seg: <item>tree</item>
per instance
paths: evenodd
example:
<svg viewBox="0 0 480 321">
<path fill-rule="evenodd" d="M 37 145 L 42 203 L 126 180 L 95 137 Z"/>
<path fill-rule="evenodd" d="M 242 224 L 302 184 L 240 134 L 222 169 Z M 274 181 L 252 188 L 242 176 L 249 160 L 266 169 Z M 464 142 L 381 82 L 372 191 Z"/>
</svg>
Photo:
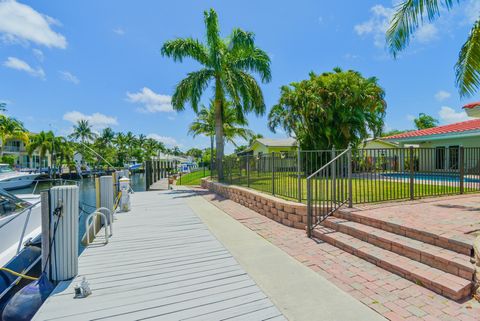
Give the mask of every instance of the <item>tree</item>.
<svg viewBox="0 0 480 321">
<path fill-rule="evenodd" d="M 381 137 L 386 137 L 395 135 L 404 133 L 410 131 L 408 130 L 401 130 L 393 129 L 391 130 L 390 130 L 386 132 L 382 132 Z"/>
<path fill-rule="evenodd" d="M 52 165 L 53 167 L 57 167 L 57 165 L 61 165 L 64 159 L 71 160 L 71 148 L 67 147 L 68 143 L 65 138 L 58 136 L 54 135 L 53 131 L 41 131 L 40 133 L 31 135 L 30 142 L 27 148 L 27 151 L 30 156 L 36 151 L 38 151 L 40 158 L 44 158 L 47 154 L 50 154 Z M 57 158 L 61 161 L 57 164 Z"/>
<path fill-rule="evenodd" d="M 187 156 L 191 156 L 195 159 L 197 159 L 201 158 L 203 151 L 197 148 L 192 148 L 188 150 L 187 150 L 186 154 Z"/>
<path fill-rule="evenodd" d="M 431 116 L 424 113 L 419 113 L 419 116 L 414 119 L 415 128 L 419 130 L 424 129 L 435 127 L 438 125 L 439 121 Z"/>
<path fill-rule="evenodd" d="M 248 125 L 248 121 L 244 118 L 238 118 L 236 110 L 232 108 L 232 104 L 228 101 L 224 103 L 222 119 L 223 119 L 223 132 L 224 138 L 227 142 L 231 142 L 236 146 L 235 139 L 239 137 L 247 140 L 253 135 L 252 131 L 243 127 Z M 210 138 L 210 145 L 211 155 L 213 155 L 216 126 L 216 113 L 214 101 L 210 101 L 209 107 L 202 105 L 201 110 L 197 113 L 197 117 L 191 125 L 190 124 L 189 133 L 194 137 L 200 135 L 204 135 Z"/>
<path fill-rule="evenodd" d="M 317 75 L 312 72 L 309 79 L 282 87 L 280 100 L 278 104 L 274 106 L 270 112 L 268 125 L 273 132 L 279 128 L 283 128 L 289 135 L 294 134 L 299 141 L 302 149 L 314 149 L 345 148 L 350 144 L 357 145 L 373 133 L 375 137 L 381 133 L 386 106 L 383 89 L 377 85 L 377 78 L 365 78 L 359 73 L 355 71 L 343 71 L 336 67 L 333 72 Z"/>
<path fill-rule="evenodd" d="M 22 123 L 14 118 L 6 116 L 7 115 L 0 114 L 0 139 L 2 143 L 0 147 L 0 156 L 3 156 L 3 148 L 5 144 L 8 140 L 17 139 L 22 141 L 28 145 L 29 141 L 29 137 L 27 131 L 24 127 Z"/>
<path fill-rule="evenodd" d="M 92 131 L 92 126 L 90 125 L 88 120 L 79 120 L 76 125 L 74 125 L 73 129 L 73 133 L 69 135 L 70 138 L 76 140 L 80 140 L 81 143 L 84 144 L 87 142 L 93 141 L 97 135 Z"/>
<path fill-rule="evenodd" d="M 419 27 L 427 21 L 430 23 L 439 17 L 444 8 L 449 11 L 460 0 L 403 0 L 397 7 L 386 35 L 387 45 L 390 51 L 394 57 L 408 46 L 411 38 Z M 468 96 L 474 94 L 478 89 L 480 85 L 480 20 L 478 17 L 473 26 L 467 39 L 461 48 L 458 59 L 455 66 L 456 82 L 461 96 Z"/>
<path fill-rule="evenodd" d="M 213 81 L 215 116 L 215 130 L 217 162 L 216 162 L 219 180 L 223 180 L 224 131 L 222 114 L 227 100 L 231 100 L 239 119 L 243 119 L 246 113 L 253 112 L 259 116 L 265 113 L 265 105 L 263 95 L 258 83 L 251 73 L 257 73 L 263 82 L 271 81 L 270 59 L 264 51 L 255 46 L 254 34 L 237 28 L 233 30 L 230 36 L 221 39 L 217 13 L 213 9 L 204 12 L 204 21 L 206 29 L 206 45 L 193 38 L 180 38 L 165 42 L 161 50 L 162 55 L 172 58 L 176 61 L 182 62 L 184 58 L 188 57 L 192 58 L 202 65 L 202 69 L 189 73 L 176 87 L 172 100 L 172 105 L 175 110 L 184 110 L 186 102 L 190 102 L 192 108 L 196 113 L 202 95 Z"/>
<path fill-rule="evenodd" d="M 262 134 L 258 133 L 253 135 L 252 135 L 249 140 L 249 146 L 251 146 L 255 140 L 260 139 L 265 137 Z"/>
</svg>

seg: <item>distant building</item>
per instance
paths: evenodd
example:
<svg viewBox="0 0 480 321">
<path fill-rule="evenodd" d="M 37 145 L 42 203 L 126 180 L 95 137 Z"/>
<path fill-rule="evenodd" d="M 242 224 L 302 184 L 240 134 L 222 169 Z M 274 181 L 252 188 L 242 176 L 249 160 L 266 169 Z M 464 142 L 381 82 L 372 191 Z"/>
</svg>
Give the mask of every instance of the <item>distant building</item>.
<svg viewBox="0 0 480 321">
<path fill-rule="evenodd" d="M 272 138 L 258 138 L 245 150 L 236 154 L 239 156 L 249 155 L 260 156 L 265 154 L 269 154 L 273 152 L 278 153 L 284 153 L 298 150 L 297 149 L 297 143 L 295 139 L 291 138 L 274 139 Z"/>
<path fill-rule="evenodd" d="M 38 150 L 36 150 L 29 156 L 26 145 L 22 140 L 16 139 L 7 139 L 4 145 L 0 139 L 0 144 L 4 155 L 11 155 L 15 157 L 15 166 L 19 168 L 30 168 L 34 169 L 45 168 L 51 166 L 51 155 L 47 152 L 44 157 L 40 157 L 40 154 Z"/>
</svg>

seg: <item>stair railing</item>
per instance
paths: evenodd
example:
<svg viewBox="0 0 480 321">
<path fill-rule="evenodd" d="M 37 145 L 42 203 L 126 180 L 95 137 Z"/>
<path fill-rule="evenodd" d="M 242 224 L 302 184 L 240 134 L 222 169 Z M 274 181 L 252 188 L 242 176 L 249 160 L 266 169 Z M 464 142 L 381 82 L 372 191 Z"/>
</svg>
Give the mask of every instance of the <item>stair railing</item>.
<svg viewBox="0 0 480 321">
<path fill-rule="evenodd" d="M 307 236 L 311 237 L 312 230 L 324 220 L 342 206 L 346 204 L 352 208 L 352 151 L 350 147 L 336 155 L 336 151 L 332 149 L 332 155 L 331 160 L 324 165 L 309 176 L 306 181 L 307 187 Z"/>
</svg>

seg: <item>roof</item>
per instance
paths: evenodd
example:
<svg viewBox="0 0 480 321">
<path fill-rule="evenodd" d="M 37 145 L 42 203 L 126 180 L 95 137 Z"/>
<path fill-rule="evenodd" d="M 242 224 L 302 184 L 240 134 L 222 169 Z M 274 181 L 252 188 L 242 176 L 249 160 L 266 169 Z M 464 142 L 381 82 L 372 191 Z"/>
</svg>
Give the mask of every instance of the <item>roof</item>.
<svg viewBox="0 0 480 321">
<path fill-rule="evenodd" d="M 472 109 L 476 107 L 480 106 L 480 102 L 472 102 L 474 103 L 470 103 L 463 106 L 463 109 Z"/>
<path fill-rule="evenodd" d="M 256 141 L 268 147 L 288 147 L 295 146 L 297 141 L 293 138 L 284 138 L 280 139 L 266 138 L 258 138 L 260 139 L 256 139 Z"/>
<path fill-rule="evenodd" d="M 447 125 L 430 128 L 426 129 L 407 132 L 383 138 L 389 140 L 401 140 L 411 138 L 415 138 L 435 136 L 439 135 L 456 134 L 461 133 L 478 132 L 480 136 L 480 119 L 475 119 L 466 121 L 455 123 Z"/>
</svg>

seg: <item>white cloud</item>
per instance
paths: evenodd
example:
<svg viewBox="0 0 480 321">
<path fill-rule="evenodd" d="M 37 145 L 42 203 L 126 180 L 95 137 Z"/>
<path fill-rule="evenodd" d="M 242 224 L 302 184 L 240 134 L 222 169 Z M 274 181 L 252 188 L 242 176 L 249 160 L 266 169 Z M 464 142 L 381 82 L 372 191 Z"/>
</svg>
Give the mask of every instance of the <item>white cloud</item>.
<svg viewBox="0 0 480 321">
<path fill-rule="evenodd" d="M 457 112 L 453 109 L 450 107 L 446 106 L 442 106 L 439 112 L 438 113 L 440 117 L 441 122 L 447 124 L 448 124 L 465 121 L 471 119 L 463 110 L 458 112 Z"/>
<path fill-rule="evenodd" d="M 134 103 L 138 103 L 143 105 L 143 107 L 139 108 L 139 111 L 148 113 L 165 112 L 174 112 L 173 108 L 171 104 L 171 96 L 154 93 L 150 88 L 144 87 L 140 92 L 134 93 L 127 92 L 127 101 Z"/>
<path fill-rule="evenodd" d="M 35 68 L 31 67 L 28 63 L 15 57 L 8 57 L 6 61 L 2 64 L 6 67 L 17 70 L 26 72 L 32 76 L 42 78 L 40 79 L 45 79 L 45 73 L 43 69 L 39 67 L 35 69 Z"/>
<path fill-rule="evenodd" d="M 436 100 L 441 101 L 445 100 L 451 97 L 451 93 L 443 90 L 439 90 L 434 96 Z"/>
<path fill-rule="evenodd" d="M 61 79 L 75 84 L 79 84 L 80 81 L 79 80 L 76 76 L 71 73 L 67 71 L 59 71 L 60 77 Z"/>
<path fill-rule="evenodd" d="M 415 33 L 415 38 L 421 43 L 427 43 L 438 38 L 438 29 L 432 24 L 430 23 L 422 25 Z"/>
<path fill-rule="evenodd" d="M 179 146 L 180 147 L 176 139 L 172 137 L 167 136 L 163 136 L 153 133 L 151 133 L 147 135 L 147 138 L 151 138 L 163 143 L 167 146 L 171 147 L 175 146 Z"/>
<path fill-rule="evenodd" d="M 112 31 L 116 34 L 120 36 L 123 36 L 125 34 L 125 30 L 121 29 L 123 28 L 118 27 L 112 30 Z"/>
<path fill-rule="evenodd" d="M 63 119 L 74 124 L 81 120 L 86 120 L 96 129 L 100 129 L 115 125 L 119 125 L 116 117 L 109 116 L 97 112 L 90 115 L 84 114 L 78 111 L 72 111 L 64 114 Z"/>
<path fill-rule="evenodd" d="M 44 60 L 44 54 L 40 49 L 36 49 L 36 48 L 32 50 L 34 55 L 38 61 L 39 60 L 41 62 L 45 61 Z"/>
<path fill-rule="evenodd" d="M 465 10 L 466 22 L 471 24 L 475 23 L 478 19 L 480 15 L 480 1 L 476 0 L 470 0 L 466 6 L 465 5 Z"/>
<path fill-rule="evenodd" d="M 19 3 L 13 0 L 7 0 L 5 1 L 0 1 L 0 31 L 3 35 L 4 40 L 12 42 L 31 42 L 49 47 L 53 47 L 65 49 L 67 45 L 66 37 L 54 31 L 49 27 L 52 25 L 60 25 L 58 21 L 48 16 L 42 14 L 36 11 L 31 7 L 27 5 Z"/>
<path fill-rule="evenodd" d="M 373 13 L 370 19 L 363 23 L 354 26 L 354 29 L 357 34 L 361 36 L 365 35 L 372 34 L 374 38 L 374 44 L 378 47 L 383 47 L 385 42 L 385 33 L 388 29 L 390 21 L 394 13 L 394 9 L 392 8 L 385 7 L 382 5 L 375 5 L 369 10 Z"/>
<path fill-rule="evenodd" d="M 360 24 L 354 25 L 354 30 L 359 36 L 372 35 L 373 37 L 375 46 L 380 47 L 385 47 L 385 35 L 389 27 L 392 18 L 395 12 L 394 8 L 387 7 L 377 4 L 370 9 L 371 13 L 372 13 L 370 19 Z M 420 43 L 427 43 L 437 38 L 438 36 L 438 29 L 433 24 L 427 23 L 418 28 L 413 37 Z"/>
</svg>

